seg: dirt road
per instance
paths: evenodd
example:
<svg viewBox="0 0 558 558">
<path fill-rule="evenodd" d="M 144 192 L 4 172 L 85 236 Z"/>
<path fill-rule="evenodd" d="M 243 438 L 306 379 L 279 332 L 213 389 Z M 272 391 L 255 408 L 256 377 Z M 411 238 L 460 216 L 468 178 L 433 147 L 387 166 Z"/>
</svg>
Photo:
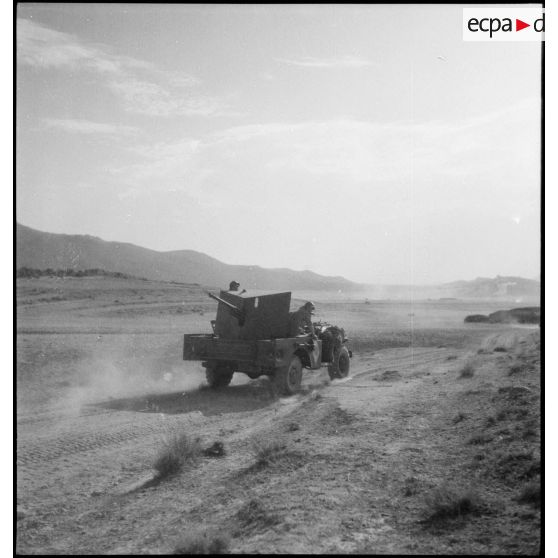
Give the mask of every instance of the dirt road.
<svg viewBox="0 0 558 558">
<path fill-rule="evenodd" d="M 97 401 L 72 409 L 46 409 L 41 413 L 25 412 L 18 417 L 18 553 L 169 553 L 196 528 L 215 528 L 228 535 L 230 552 L 491 553 L 532 553 L 538 548 L 537 522 L 541 513 L 514 501 L 519 484 L 494 481 L 480 456 L 487 447 L 466 442 L 480 430 L 486 432 L 486 420 L 497 411 L 501 387 L 518 386 L 525 389 L 531 405 L 537 396 L 537 373 L 508 376 L 509 365 L 522 354 L 521 340 L 530 348 L 534 342 L 526 333 L 501 351 L 425 347 L 378 350 L 354 357 L 350 378 L 328 384 L 325 372 L 307 374 L 304 393 L 290 398 L 276 399 L 265 380 L 237 384 L 217 393 L 206 389 Z M 174 431 L 200 438 L 203 446 L 222 440 L 227 454 L 220 458 L 204 457 L 174 477 L 146 489 L 129 490 L 148 473 L 162 444 Z M 482 503 L 475 512 L 443 527 L 423 523 L 428 511 L 428 494 L 445 485 L 457 490 L 476 489 Z M 258 466 L 257 449 L 271 440 L 282 447 L 268 464 Z M 510 446 L 505 434 L 493 432 L 503 422 L 490 430 L 492 449 Z M 473 358 L 475 371 L 471 378 L 461 378 L 458 371 Z"/>
</svg>

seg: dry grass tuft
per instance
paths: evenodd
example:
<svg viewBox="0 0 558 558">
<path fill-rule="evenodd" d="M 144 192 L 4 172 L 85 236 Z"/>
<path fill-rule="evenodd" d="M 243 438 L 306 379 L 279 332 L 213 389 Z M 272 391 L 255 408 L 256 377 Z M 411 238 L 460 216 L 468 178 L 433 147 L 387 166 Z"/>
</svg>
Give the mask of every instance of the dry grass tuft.
<svg viewBox="0 0 558 558">
<path fill-rule="evenodd" d="M 414 477 L 409 477 L 405 479 L 405 486 L 403 492 L 404 496 L 408 497 L 415 495 L 419 492 L 418 479 Z"/>
<path fill-rule="evenodd" d="M 153 466 L 157 473 L 158 480 L 162 480 L 178 473 L 186 463 L 195 461 L 200 455 L 202 451 L 199 439 L 194 439 L 183 433 L 173 433 L 165 442 L 158 455 Z"/>
<path fill-rule="evenodd" d="M 499 411 L 496 416 L 496 420 L 500 421 L 509 420 L 520 420 L 524 419 L 529 416 L 530 413 L 528 409 L 520 407 L 509 407 Z"/>
<path fill-rule="evenodd" d="M 470 445 L 481 445 L 486 444 L 492 441 L 493 437 L 487 434 L 483 433 L 478 433 L 473 435 L 468 439 L 467 444 Z"/>
<path fill-rule="evenodd" d="M 278 440 L 270 439 L 254 439 L 252 443 L 253 449 L 256 459 L 256 466 L 262 468 L 275 463 L 285 457 L 287 453 L 286 448 L 286 444 Z"/>
<path fill-rule="evenodd" d="M 540 474 L 540 460 L 536 459 L 531 451 L 500 451 L 493 454 L 492 471 L 495 476 L 502 480 L 509 481 L 516 481 L 522 479 L 530 479 Z"/>
<path fill-rule="evenodd" d="M 522 363 L 511 366 L 508 372 L 508 375 L 513 376 L 511 375 L 522 374 L 534 371 L 535 370 L 535 366 L 533 364 L 529 363 Z"/>
<path fill-rule="evenodd" d="M 265 506 L 262 501 L 256 498 L 252 498 L 241 507 L 237 513 L 236 516 L 240 523 L 248 527 L 259 529 L 269 527 L 277 524 L 281 522 L 280 517 L 275 513 L 270 512 Z"/>
<path fill-rule="evenodd" d="M 461 369 L 459 373 L 459 377 L 462 378 L 470 378 L 474 376 L 475 371 L 475 367 L 473 362 L 469 360 L 464 365 Z"/>
<path fill-rule="evenodd" d="M 203 450 L 203 454 L 208 457 L 223 457 L 226 453 L 223 442 L 219 441 L 215 441 L 212 445 L 208 447 Z"/>
<path fill-rule="evenodd" d="M 465 489 L 451 488 L 447 486 L 442 486 L 435 489 L 426 496 L 426 523 L 439 522 L 460 517 L 480 511 L 481 505 L 479 496 L 472 489 Z"/>
<path fill-rule="evenodd" d="M 230 542 L 228 536 L 214 529 L 195 529 L 181 538 L 177 544 L 173 553 L 174 554 L 190 555 L 197 554 L 223 554 L 227 553 Z"/>
<path fill-rule="evenodd" d="M 498 389 L 498 395 L 511 401 L 515 402 L 519 404 L 527 404 L 532 392 L 528 387 L 522 386 L 506 386 Z"/>
<path fill-rule="evenodd" d="M 541 482 L 531 482 L 524 487 L 517 499 L 518 502 L 522 503 L 529 504 L 535 507 L 540 507 L 541 503 Z"/>
<path fill-rule="evenodd" d="M 538 431 L 534 428 L 527 426 L 522 432 L 520 437 L 524 440 L 530 440 L 537 437 L 538 433 Z"/>
</svg>

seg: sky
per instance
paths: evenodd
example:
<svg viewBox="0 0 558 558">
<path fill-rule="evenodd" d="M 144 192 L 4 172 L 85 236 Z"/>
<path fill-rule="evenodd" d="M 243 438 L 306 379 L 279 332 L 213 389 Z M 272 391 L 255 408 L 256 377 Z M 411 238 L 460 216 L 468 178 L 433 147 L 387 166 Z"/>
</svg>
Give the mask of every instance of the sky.
<svg viewBox="0 0 558 558">
<path fill-rule="evenodd" d="M 32 4 L 17 5 L 16 215 L 19 223 L 48 232 L 92 235 L 160 250 L 195 249 L 227 263 L 305 269 L 367 283 L 426 284 L 500 275 L 540 276 L 540 43 L 462 41 L 462 5 L 268 5 Z"/>
</svg>

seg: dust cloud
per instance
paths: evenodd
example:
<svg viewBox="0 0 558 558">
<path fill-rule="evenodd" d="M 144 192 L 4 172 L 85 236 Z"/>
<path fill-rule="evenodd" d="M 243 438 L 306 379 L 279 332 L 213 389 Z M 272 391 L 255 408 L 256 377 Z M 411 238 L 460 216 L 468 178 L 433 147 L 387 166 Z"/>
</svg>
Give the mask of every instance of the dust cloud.
<svg viewBox="0 0 558 558">
<path fill-rule="evenodd" d="M 64 409 L 64 415 L 81 415 L 85 407 L 106 403 L 112 400 L 167 393 L 192 391 L 198 389 L 205 379 L 204 370 L 198 362 L 184 362 L 178 358 L 173 362 L 156 355 L 151 357 L 134 355 L 121 350 L 112 349 L 95 354 L 89 354 L 75 364 L 69 384 L 58 404 Z"/>
</svg>

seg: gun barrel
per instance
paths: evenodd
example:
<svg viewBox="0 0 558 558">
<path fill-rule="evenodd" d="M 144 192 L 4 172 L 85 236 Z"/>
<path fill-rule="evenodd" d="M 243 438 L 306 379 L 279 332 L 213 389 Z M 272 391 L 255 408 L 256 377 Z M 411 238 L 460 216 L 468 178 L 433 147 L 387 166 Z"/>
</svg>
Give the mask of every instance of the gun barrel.
<svg viewBox="0 0 558 558">
<path fill-rule="evenodd" d="M 205 292 L 212 298 L 228 307 L 232 311 L 240 314 L 241 310 L 231 303 L 226 301 L 219 297 L 207 291 Z"/>
</svg>

